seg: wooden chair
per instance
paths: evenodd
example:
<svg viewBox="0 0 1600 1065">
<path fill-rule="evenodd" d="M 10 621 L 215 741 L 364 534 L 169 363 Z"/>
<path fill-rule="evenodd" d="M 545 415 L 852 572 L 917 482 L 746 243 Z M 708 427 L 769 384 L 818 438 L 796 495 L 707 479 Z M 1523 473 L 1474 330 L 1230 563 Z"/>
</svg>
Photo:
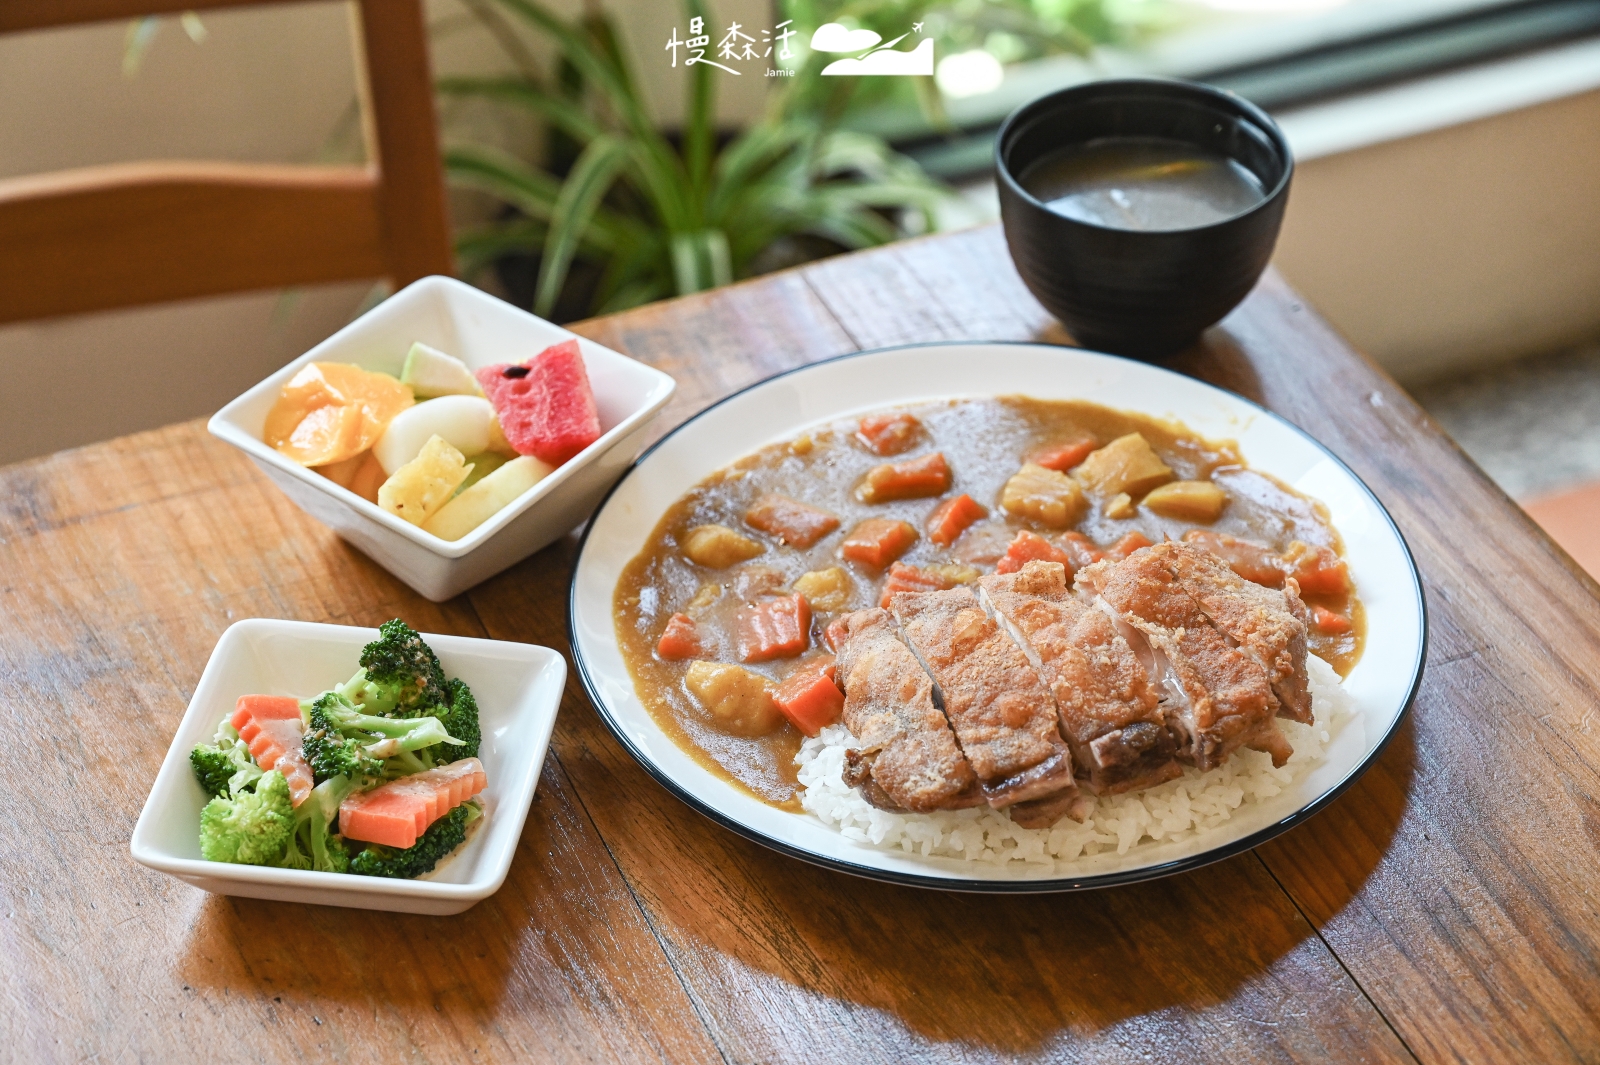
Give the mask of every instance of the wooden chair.
<svg viewBox="0 0 1600 1065">
<path fill-rule="evenodd" d="M 421 0 L 359 0 L 358 51 L 369 165 L 311 166 L 180 161 L 113 164 L 0 180 L 0 323 L 233 292 L 370 278 L 388 278 L 398 287 L 428 274 L 454 271 Z M 87 22 L 244 5 L 251 0 L 0 0 L 0 33 Z"/>
</svg>

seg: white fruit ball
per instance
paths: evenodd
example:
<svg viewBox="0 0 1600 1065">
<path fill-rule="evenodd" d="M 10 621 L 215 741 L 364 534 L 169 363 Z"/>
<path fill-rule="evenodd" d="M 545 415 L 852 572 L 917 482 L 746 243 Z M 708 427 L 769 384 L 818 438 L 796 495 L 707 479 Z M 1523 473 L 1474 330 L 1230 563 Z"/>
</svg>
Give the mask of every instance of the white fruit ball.
<svg viewBox="0 0 1600 1065">
<path fill-rule="evenodd" d="M 428 400 L 406 409 L 392 419 L 372 451 L 386 474 L 390 474 L 416 457 L 430 438 L 437 434 L 463 454 L 476 454 L 488 448 L 493 409 L 489 401 L 479 396 L 450 395 Z"/>
</svg>

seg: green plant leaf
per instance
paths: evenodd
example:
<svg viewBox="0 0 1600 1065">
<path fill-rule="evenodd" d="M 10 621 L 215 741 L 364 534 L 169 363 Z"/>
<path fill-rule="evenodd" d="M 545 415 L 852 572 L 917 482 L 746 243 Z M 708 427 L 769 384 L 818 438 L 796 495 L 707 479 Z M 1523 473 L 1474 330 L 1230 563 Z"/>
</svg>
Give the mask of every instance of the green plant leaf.
<svg viewBox="0 0 1600 1065">
<path fill-rule="evenodd" d="M 604 195 L 630 160 L 631 154 L 628 142 L 618 137 L 604 134 L 589 142 L 576 160 L 555 204 L 543 251 L 534 306 L 535 313 L 548 316 L 566 280 L 573 256 Z"/>
<path fill-rule="evenodd" d="M 730 283 L 733 278 L 731 252 L 726 234 L 719 229 L 704 229 L 698 231 L 674 234 L 671 239 L 670 251 L 676 290 L 679 295 L 700 291 Z"/>
</svg>

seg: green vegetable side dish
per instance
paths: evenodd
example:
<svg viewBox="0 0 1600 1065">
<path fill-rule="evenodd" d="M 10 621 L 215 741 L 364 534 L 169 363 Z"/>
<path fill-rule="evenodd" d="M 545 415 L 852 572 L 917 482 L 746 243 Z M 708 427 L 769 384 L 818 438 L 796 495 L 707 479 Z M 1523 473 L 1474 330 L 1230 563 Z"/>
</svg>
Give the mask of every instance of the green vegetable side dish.
<svg viewBox="0 0 1600 1065">
<path fill-rule="evenodd" d="M 486 783 L 477 756 L 482 738 L 475 698 L 465 682 L 447 677 L 436 655 L 419 634 L 397 618 L 380 626 L 380 638 L 364 647 L 353 677 L 306 700 L 269 696 L 242 696 L 237 710 L 222 721 L 211 743 L 194 746 L 189 758 L 198 782 L 211 798 L 201 813 L 199 843 L 205 860 L 392 878 L 414 878 L 430 872 L 466 840 L 470 826 L 485 816 L 478 794 Z"/>
</svg>

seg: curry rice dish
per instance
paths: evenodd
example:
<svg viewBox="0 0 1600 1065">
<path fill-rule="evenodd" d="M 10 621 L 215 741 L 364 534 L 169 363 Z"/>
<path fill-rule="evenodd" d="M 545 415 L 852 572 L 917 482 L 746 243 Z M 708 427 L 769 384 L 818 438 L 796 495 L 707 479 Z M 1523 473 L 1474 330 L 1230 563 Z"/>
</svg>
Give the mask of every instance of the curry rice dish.
<svg viewBox="0 0 1600 1065">
<path fill-rule="evenodd" d="M 1277 717 L 1309 725 L 1314 719 L 1306 656 L 1315 652 L 1344 674 L 1359 655 L 1362 617 L 1332 528 L 1319 505 L 1245 466 L 1232 444 L 1202 440 L 1181 426 L 1086 403 L 1004 398 L 927 404 L 841 423 L 756 453 L 713 475 L 670 508 L 617 586 L 618 636 L 640 697 L 673 739 L 707 766 L 777 806 L 799 806 L 795 758 L 803 737 L 840 723 L 850 732 L 842 780 L 879 810 L 915 814 L 986 807 L 1004 812 L 1021 828 L 1044 828 L 1092 808 L 1095 797 L 1135 791 L 1220 766 L 1241 747 L 1264 752 L 1281 767 L 1293 752 Z"/>
</svg>

